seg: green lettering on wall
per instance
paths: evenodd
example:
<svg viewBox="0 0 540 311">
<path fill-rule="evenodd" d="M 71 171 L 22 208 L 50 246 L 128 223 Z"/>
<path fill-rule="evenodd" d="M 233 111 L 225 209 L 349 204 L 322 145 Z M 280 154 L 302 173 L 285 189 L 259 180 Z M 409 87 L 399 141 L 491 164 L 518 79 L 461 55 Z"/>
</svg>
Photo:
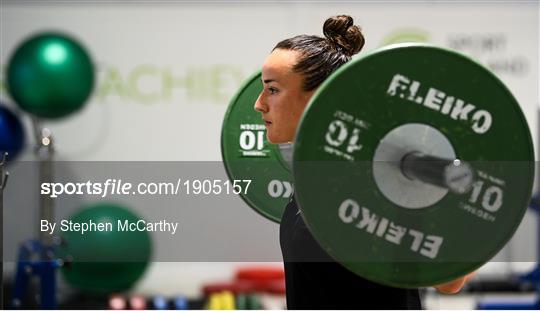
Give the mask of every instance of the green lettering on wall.
<svg viewBox="0 0 540 311">
<path fill-rule="evenodd" d="M 105 100 L 108 96 L 117 96 L 126 101 L 128 94 L 126 85 L 121 76 L 118 70 L 114 67 L 107 67 L 103 74 L 102 79 L 97 89 L 97 97 L 101 101 Z"/>
<path fill-rule="evenodd" d="M 228 102 L 231 96 L 230 89 L 236 90 L 242 81 L 243 80 L 243 76 L 239 68 L 228 65 L 217 65 L 212 68 L 210 85 L 212 89 L 212 99 L 216 102 Z"/>
<path fill-rule="evenodd" d="M 128 79 L 128 84 L 130 96 L 131 98 L 143 103 L 147 104 L 154 103 L 160 101 L 161 97 L 159 88 L 152 91 L 144 90 L 141 84 L 143 84 L 149 80 L 157 80 L 159 82 L 160 74 L 159 70 L 154 65 L 142 64 L 144 65 L 139 65 L 129 74 Z M 158 84 L 158 88 L 160 83 L 155 83 L 149 83 L 151 84 Z"/>
<path fill-rule="evenodd" d="M 115 66 L 104 66 L 98 69 L 93 99 L 99 102 L 106 102 L 111 99 L 144 104 L 175 103 L 175 104 L 202 101 L 208 101 L 218 104 L 227 104 L 245 78 L 242 68 L 234 65 L 220 64 L 205 66 L 177 67 L 171 66 L 161 66 L 150 64 L 141 64 L 126 72 L 121 71 Z M 6 65 L 0 64 L 0 94 L 7 95 L 5 76 Z"/>
<path fill-rule="evenodd" d="M 184 90 L 188 98 L 192 97 L 194 81 L 189 69 L 183 76 L 178 76 L 174 74 L 172 68 L 164 68 L 161 73 L 162 83 L 161 94 L 162 92 L 162 100 L 166 101 L 170 101 L 172 97 L 173 91 L 180 89 Z"/>
</svg>

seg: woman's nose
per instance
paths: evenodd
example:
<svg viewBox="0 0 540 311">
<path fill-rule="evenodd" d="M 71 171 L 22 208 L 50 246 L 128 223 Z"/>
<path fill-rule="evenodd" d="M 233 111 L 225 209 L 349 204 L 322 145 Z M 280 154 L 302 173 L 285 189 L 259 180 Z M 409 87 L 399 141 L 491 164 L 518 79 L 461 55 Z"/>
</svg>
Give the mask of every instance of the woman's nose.
<svg viewBox="0 0 540 311">
<path fill-rule="evenodd" d="M 267 106 L 263 103 L 263 99 L 262 92 L 257 99 L 254 105 L 254 110 L 258 111 L 259 112 L 263 113 L 267 112 Z"/>
</svg>

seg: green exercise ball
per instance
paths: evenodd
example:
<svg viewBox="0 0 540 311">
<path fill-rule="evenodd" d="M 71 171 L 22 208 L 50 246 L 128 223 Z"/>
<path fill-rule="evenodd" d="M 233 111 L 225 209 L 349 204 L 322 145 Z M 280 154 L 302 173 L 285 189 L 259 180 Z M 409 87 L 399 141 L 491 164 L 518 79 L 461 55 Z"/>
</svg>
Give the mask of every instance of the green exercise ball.
<svg viewBox="0 0 540 311">
<path fill-rule="evenodd" d="M 72 230 L 62 232 L 64 242 L 59 249 L 59 258 L 66 259 L 66 265 L 61 270 L 64 277 L 69 284 L 89 294 L 107 294 L 113 292 L 120 292 L 131 288 L 144 272 L 151 257 L 152 248 L 150 234 L 146 231 L 120 231 L 117 227 L 117 221 L 135 223 L 142 219 L 126 208 L 119 205 L 107 203 L 99 203 L 82 209 L 70 218 L 72 224 L 78 223 L 83 224 L 104 224 L 111 223 L 112 231 L 89 231 L 85 232 Z"/>
<path fill-rule="evenodd" d="M 14 101 L 24 110 L 36 116 L 44 118 L 60 118 L 79 110 L 87 100 L 93 88 L 95 79 L 93 65 L 90 57 L 81 44 L 66 35 L 55 33 L 42 33 L 28 39 L 18 46 L 8 62 L 7 71 L 7 88 Z"/>
</svg>

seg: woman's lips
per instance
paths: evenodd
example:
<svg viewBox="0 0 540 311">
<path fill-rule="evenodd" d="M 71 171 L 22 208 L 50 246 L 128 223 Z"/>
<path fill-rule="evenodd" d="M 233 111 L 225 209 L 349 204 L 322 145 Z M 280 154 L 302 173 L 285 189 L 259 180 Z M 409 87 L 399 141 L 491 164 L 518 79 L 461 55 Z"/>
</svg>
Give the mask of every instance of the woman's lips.
<svg viewBox="0 0 540 311">
<path fill-rule="evenodd" d="M 265 125 L 268 126 L 272 124 L 272 122 L 268 121 L 265 120 Z"/>
</svg>

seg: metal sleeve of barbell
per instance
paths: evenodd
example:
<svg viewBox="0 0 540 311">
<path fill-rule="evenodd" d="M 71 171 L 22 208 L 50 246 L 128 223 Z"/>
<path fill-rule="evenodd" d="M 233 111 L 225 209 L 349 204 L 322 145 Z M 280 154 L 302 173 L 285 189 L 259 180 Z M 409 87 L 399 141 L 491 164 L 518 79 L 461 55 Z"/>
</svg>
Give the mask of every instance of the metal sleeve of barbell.
<svg viewBox="0 0 540 311">
<path fill-rule="evenodd" d="M 401 162 L 401 169 L 404 175 L 409 178 L 415 180 L 419 180 L 426 183 L 448 189 L 455 193 L 461 194 L 467 192 L 472 185 L 473 181 L 472 177 L 474 173 L 471 167 L 468 163 L 454 159 L 447 159 L 429 155 L 418 152 L 411 152 L 404 156 Z"/>
</svg>

